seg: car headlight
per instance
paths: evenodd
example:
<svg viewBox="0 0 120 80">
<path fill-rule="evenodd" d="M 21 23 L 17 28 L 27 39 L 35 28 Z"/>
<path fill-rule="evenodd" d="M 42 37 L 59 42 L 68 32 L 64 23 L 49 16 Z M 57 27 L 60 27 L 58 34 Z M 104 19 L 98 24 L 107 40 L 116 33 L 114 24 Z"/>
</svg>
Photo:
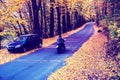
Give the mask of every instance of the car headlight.
<svg viewBox="0 0 120 80">
<path fill-rule="evenodd" d="M 21 45 L 16 45 L 15 48 L 17 48 L 21 47 Z"/>
</svg>

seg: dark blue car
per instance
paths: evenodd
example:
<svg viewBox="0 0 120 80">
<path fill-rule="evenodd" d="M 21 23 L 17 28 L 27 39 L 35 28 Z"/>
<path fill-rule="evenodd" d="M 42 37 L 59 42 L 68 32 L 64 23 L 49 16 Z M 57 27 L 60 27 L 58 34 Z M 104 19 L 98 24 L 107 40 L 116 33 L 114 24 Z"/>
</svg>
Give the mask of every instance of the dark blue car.
<svg viewBox="0 0 120 80">
<path fill-rule="evenodd" d="M 42 39 L 36 34 L 28 34 L 26 35 L 22 35 L 17 38 L 12 42 L 10 44 L 9 43 L 7 47 L 8 51 L 12 53 L 13 52 L 26 52 L 26 51 L 37 47 L 41 47 L 42 45 Z"/>
</svg>

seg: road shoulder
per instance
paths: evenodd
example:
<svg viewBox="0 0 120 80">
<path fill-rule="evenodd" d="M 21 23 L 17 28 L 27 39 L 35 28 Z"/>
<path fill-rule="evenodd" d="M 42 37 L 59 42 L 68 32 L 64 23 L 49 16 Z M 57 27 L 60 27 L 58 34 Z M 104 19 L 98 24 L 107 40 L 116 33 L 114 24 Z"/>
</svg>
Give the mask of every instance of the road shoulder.
<svg viewBox="0 0 120 80">
<path fill-rule="evenodd" d="M 73 54 L 74 55 L 67 59 L 66 60 L 66 65 L 60 69 L 53 73 L 49 76 L 48 80 L 87 80 L 91 78 L 91 79 L 95 79 L 96 80 L 96 77 L 99 80 L 107 79 L 111 77 L 113 74 L 112 70 L 116 67 L 111 68 L 113 69 L 108 68 L 109 64 L 105 61 L 105 51 L 104 44 L 107 40 L 105 36 L 102 34 L 97 32 L 99 28 L 97 28 L 93 27 L 95 28 L 95 32 L 93 36 L 86 42 L 83 45 L 78 51 Z"/>
</svg>

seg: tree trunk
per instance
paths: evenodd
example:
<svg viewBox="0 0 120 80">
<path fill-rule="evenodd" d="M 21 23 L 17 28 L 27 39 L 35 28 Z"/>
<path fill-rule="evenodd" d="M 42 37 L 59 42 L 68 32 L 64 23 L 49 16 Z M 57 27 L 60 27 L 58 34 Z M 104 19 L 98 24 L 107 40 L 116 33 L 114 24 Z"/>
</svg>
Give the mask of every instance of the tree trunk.
<svg viewBox="0 0 120 80">
<path fill-rule="evenodd" d="M 66 25 L 66 21 L 65 14 L 63 14 L 62 19 L 63 31 L 63 33 L 67 32 Z"/>
<path fill-rule="evenodd" d="M 43 2 L 43 12 L 44 16 L 43 14 L 44 20 L 44 37 L 47 38 L 48 38 L 48 33 L 47 35 L 48 31 L 48 30 L 46 18 L 46 4 L 47 3 Z"/>
<path fill-rule="evenodd" d="M 72 29 L 70 18 L 70 14 L 68 10 L 67 9 L 67 14 L 66 12 L 67 18 L 67 31 L 73 30 Z"/>
<path fill-rule="evenodd" d="M 0 50 L 1 48 L 1 44 L 2 36 L 0 36 Z"/>
<path fill-rule="evenodd" d="M 2 36 L 0 34 L 0 50 L 1 48 L 1 44 Z M 0 29 L 0 32 L 2 32 L 2 29 Z"/>
<path fill-rule="evenodd" d="M 32 13 L 32 8 L 29 1 L 28 3 L 27 1 L 27 5 L 29 14 L 29 32 L 32 33 L 33 33 L 32 28 L 33 30 L 33 24 L 32 26 L 33 22 L 33 18 Z"/>
<path fill-rule="evenodd" d="M 53 4 L 52 4 L 54 1 L 55 0 L 50 0 L 51 4 L 50 10 L 50 37 L 53 37 L 54 35 L 54 11 Z"/>
<path fill-rule="evenodd" d="M 62 15 L 61 13 L 62 17 L 62 27 L 63 33 L 67 32 L 66 25 L 66 14 L 65 16 L 66 12 L 66 6 L 64 1 L 63 5 L 64 4 L 64 6 L 62 6 L 61 10 L 62 8 Z"/>
<path fill-rule="evenodd" d="M 11 23 L 11 27 L 12 25 L 14 29 L 16 34 L 18 35 L 16 36 L 20 36 L 21 35 L 20 32 L 16 26 L 12 24 L 12 21 L 10 21 Z"/>
<path fill-rule="evenodd" d="M 106 0 L 103 2 L 102 13 L 103 16 L 107 16 L 107 0 Z"/>
<path fill-rule="evenodd" d="M 58 35 L 61 35 L 61 31 L 60 18 L 61 14 L 60 11 L 60 7 L 58 7 L 60 6 L 56 7 L 57 11 L 57 20 L 58 27 L 57 30 L 58 28 L 57 32 L 58 30 Z"/>
<path fill-rule="evenodd" d="M 41 30 L 41 38 L 43 34 L 42 35 L 43 31 L 42 33 L 43 29 L 43 18 L 44 20 L 43 15 L 43 11 L 42 6 L 42 2 L 43 1 L 39 0 L 38 7 L 40 10 L 40 20 L 41 24 L 40 22 Z"/>
<path fill-rule="evenodd" d="M 13 25 L 13 27 L 15 31 L 15 33 L 18 35 L 16 36 L 20 36 L 21 35 L 17 28 Z"/>
<path fill-rule="evenodd" d="M 99 14 L 97 10 L 96 15 L 96 23 L 98 27 L 99 25 Z"/>
<path fill-rule="evenodd" d="M 28 34 L 28 32 L 24 24 L 21 24 L 24 30 L 24 34 Z"/>
<path fill-rule="evenodd" d="M 17 22 L 19 28 L 19 32 L 21 36 L 23 34 L 22 31 L 21 27 L 18 21 Z"/>
<path fill-rule="evenodd" d="M 28 32 L 24 24 L 23 23 L 21 24 L 24 31 L 24 34 L 28 34 Z M 21 11 L 19 9 L 19 15 L 22 20 L 23 18 L 21 14 Z M 21 27 L 19 23 L 18 21 L 19 27 L 21 29 Z M 23 30 L 21 30 L 21 31 L 22 31 Z"/>
<path fill-rule="evenodd" d="M 99 24 L 99 9 L 98 11 L 99 7 L 98 9 L 98 4 L 97 0 L 95 0 L 94 4 L 95 6 L 96 17 L 96 21 L 97 27 Z"/>
<path fill-rule="evenodd" d="M 79 25 L 79 23 L 81 23 L 79 20 L 78 12 L 76 10 L 74 13 L 74 29 L 76 29 Z"/>
<path fill-rule="evenodd" d="M 36 34 L 37 34 L 41 37 L 42 37 L 41 33 L 42 35 L 41 31 L 41 27 L 39 21 L 39 10 L 37 5 L 36 0 L 31 0 L 33 13 L 33 33 Z"/>
</svg>

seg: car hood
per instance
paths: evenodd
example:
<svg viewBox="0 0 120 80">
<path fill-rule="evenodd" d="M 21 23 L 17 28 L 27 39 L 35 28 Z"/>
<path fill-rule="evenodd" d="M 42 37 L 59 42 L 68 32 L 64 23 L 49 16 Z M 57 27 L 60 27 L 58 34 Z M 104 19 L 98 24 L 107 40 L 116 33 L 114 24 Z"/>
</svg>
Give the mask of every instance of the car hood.
<svg viewBox="0 0 120 80">
<path fill-rule="evenodd" d="M 25 43 L 21 41 L 15 41 L 7 45 L 10 46 L 22 45 Z"/>
</svg>

